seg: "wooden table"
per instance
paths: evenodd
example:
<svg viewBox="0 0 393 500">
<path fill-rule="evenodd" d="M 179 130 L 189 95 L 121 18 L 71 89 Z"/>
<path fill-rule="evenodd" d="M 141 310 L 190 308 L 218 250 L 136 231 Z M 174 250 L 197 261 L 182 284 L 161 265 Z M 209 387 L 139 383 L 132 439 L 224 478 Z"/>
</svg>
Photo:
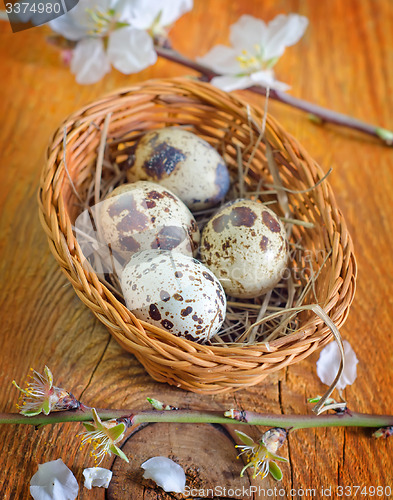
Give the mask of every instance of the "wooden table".
<svg viewBox="0 0 393 500">
<path fill-rule="evenodd" d="M 0 215 L 1 226 L 0 249 L 1 314 L 0 367 L 1 378 L 0 411 L 14 411 L 17 394 L 11 380 L 23 381 L 30 366 L 41 372 L 46 364 L 52 369 L 57 385 L 64 386 L 88 404 L 111 408 L 146 408 L 147 395 L 182 407 L 220 409 L 231 407 L 286 414 L 310 412 L 305 399 L 325 391 L 316 374 L 317 353 L 306 360 L 267 378 L 261 385 L 229 395 L 201 396 L 154 382 L 132 355 L 123 351 L 88 309 L 81 303 L 53 259 L 38 218 L 36 197 L 38 181 L 49 136 L 65 116 L 106 92 L 144 79 L 189 74 L 186 69 L 164 60 L 136 75 L 127 76 L 114 71 L 96 85 L 78 86 L 68 68 L 63 66 L 55 49 L 46 43 L 47 28 L 38 28 L 14 34 L 6 22 L 0 24 L 0 114 L 3 122 L 0 131 Z M 268 20 L 280 13 L 298 12 L 310 18 L 310 25 L 302 41 L 288 50 L 276 68 L 277 78 L 292 85 L 291 94 L 384 127 L 393 129 L 393 3 L 388 0 L 280 0 L 231 0 L 195 0 L 194 10 L 179 20 L 170 34 L 174 47 L 191 58 L 204 54 L 214 44 L 227 42 L 228 27 L 244 12 Z M 330 180 L 353 238 L 359 266 L 357 295 L 342 335 L 351 342 L 359 358 L 358 377 L 354 385 L 346 389 L 345 397 L 351 408 L 361 412 L 392 413 L 391 392 L 393 381 L 393 295 L 392 150 L 371 138 L 332 126 L 318 126 L 310 122 L 305 114 L 271 100 L 268 110 L 300 141 L 325 170 L 334 167 Z M 368 431 L 332 429 L 298 431 L 281 450 L 291 463 L 283 466 L 284 478 L 274 494 L 267 489 L 276 486 L 269 480 L 254 483 L 262 488 L 253 498 L 304 498 L 309 488 L 317 490 L 313 498 L 324 498 L 321 489 L 331 488 L 335 499 L 338 486 L 393 486 L 392 441 L 373 441 Z M 202 488 L 248 486 L 251 480 L 237 477 L 241 467 L 230 439 L 212 426 L 200 425 L 197 431 L 192 426 L 156 424 L 146 427 L 129 439 L 124 448 L 131 458 L 129 467 L 107 458 L 102 465 L 116 471 L 106 499 L 168 498 L 141 478 L 140 465 L 143 459 L 159 454 L 183 458 Z M 94 465 L 86 449 L 79 451 L 79 425 L 62 424 L 37 430 L 23 426 L 0 426 L 0 497 L 9 500 L 29 498 L 29 482 L 39 463 L 61 458 L 73 471 L 81 485 L 79 499 L 104 499 L 104 489 L 87 490 L 83 486 L 82 469 Z M 242 93 L 253 102 L 263 105 L 263 97 Z M 223 494 L 222 498 L 243 498 L 242 494 Z M 257 438 L 259 429 L 249 430 Z M 348 495 L 342 497 L 357 498 L 353 492 Z"/>
</svg>

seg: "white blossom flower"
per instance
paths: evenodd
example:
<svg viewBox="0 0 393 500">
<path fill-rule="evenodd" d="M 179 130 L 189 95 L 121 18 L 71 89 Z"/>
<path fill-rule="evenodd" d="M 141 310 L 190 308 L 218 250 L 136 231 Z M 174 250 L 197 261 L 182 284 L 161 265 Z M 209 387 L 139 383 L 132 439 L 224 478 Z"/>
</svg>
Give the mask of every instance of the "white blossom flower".
<svg viewBox="0 0 393 500">
<path fill-rule="evenodd" d="M 80 0 L 76 6 L 69 12 L 53 20 L 48 23 L 52 30 L 62 35 L 69 40 L 78 41 L 89 36 L 104 36 L 114 29 L 119 22 L 127 26 L 131 24 L 131 18 L 130 14 L 123 4 L 118 0 Z"/>
<path fill-rule="evenodd" d="M 166 35 L 167 29 L 181 16 L 192 9 L 194 0 L 123 0 L 121 1 L 128 4 L 129 14 L 132 19 L 131 23 L 133 27 L 143 30 L 149 31 L 153 36 Z"/>
<path fill-rule="evenodd" d="M 74 396 L 63 389 L 53 385 L 53 376 L 51 370 L 45 365 L 44 376 L 31 368 L 28 382 L 23 390 L 14 380 L 13 385 L 22 392 L 17 407 L 23 415 L 31 417 L 39 414 L 42 412 L 46 415 L 53 411 L 74 409 L 78 407 L 78 403 Z"/>
<path fill-rule="evenodd" d="M 207 66 L 221 75 L 213 78 L 211 83 L 226 91 L 241 89 L 256 85 L 260 85 L 279 90 L 287 90 L 290 86 L 276 80 L 272 68 L 284 52 L 286 47 L 293 45 L 302 37 L 308 24 L 308 18 L 295 14 L 284 15 L 280 14 L 268 24 L 249 15 L 243 15 L 236 23 L 231 26 L 230 35 L 230 42 L 232 47 L 217 45 L 203 57 L 197 59 L 199 63 Z"/>
<path fill-rule="evenodd" d="M 81 84 L 91 84 L 98 81 L 107 73 L 111 71 L 111 66 L 104 48 L 103 40 L 99 39 L 87 38 L 78 43 L 73 52 L 71 62 L 70 64 L 71 72 L 76 75 L 76 81 Z"/>
<path fill-rule="evenodd" d="M 337 343 L 334 341 L 330 343 L 321 351 L 319 359 L 317 362 L 317 372 L 318 376 L 323 383 L 327 385 L 331 385 L 339 369 L 341 358 L 340 351 Z M 354 351 L 348 341 L 344 340 L 343 342 L 345 358 L 345 367 L 336 387 L 340 390 L 342 390 L 348 385 L 353 384 L 356 379 L 357 373 L 357 366 L 358 360 Z"/>
<path fill-rule="evenodd" d="M 30 484 L 30 492 L 34 500 L 73 500 L 77 499 L 79 487 L 76 479 L 70 469 L 65 465 L 61 459 L 38 465 L 38 470 L 31 479 Z"/>
<path fill-rule="evenodd" d="M 274 428 L 269 430 L 262 435 L 261 440 L 257 443 L 250 437 L 246 434 L 240 431 L 234 430 L 239 438 L 244 444 L 235 446 L 242 451 L 238 456 L 245 454 L 247 459 L 247 463 L 241 471 L 240 476 L 243 477 L 245 470 L 250 467 L 254 467 L 253 479 L 260 475 L 264 478 L 270 473 L 275 480 L 280 481 L 282 478 L 282 471 L 275 461 L 287 462 L 287 459 L 276 454 L 277 450 L 282 446 L 288 433 L 282 428 Z"/>
<path fill-rule="evenodd" d="M 102 422 L 95 408 L 92 409 L 93 419 L 93 423 L 87 422 L 83 424 L 86 429 L 86 431 L 81 434 L 83 437 L 81 445 L 90 444 L 93 446 L 93 450 L 91 454 L 96 463 L 100 464 L 106 455 L 110 455 L 113 453 L 128 462 L 129 462 L 128 458 L 120 448 L 115 444 L 123 439 L 127 427 L 124 422 L 119 422 L 115 419 Z"/>
<path fill-rule="evenodd" d="M 92 487 L 101 487 L 108 488 L 110 482 L 112 478 L 112 471 L 101 467 L 94 467 L 92 468 L 87 468 L 83 470 L 83 476 L 85 477 L 84 486 L 88 489 L 92 489 Z"/>
<path fill-rule="evenodd" d="M 121 72 L 127 74 L 138 72 L 155 63 L 157 58 L 152 38 L 146 31 L 137 28 L 132 25 L 133 14 L 130 13 L 129 2 L 121 0 L 80 0 L 77 6 L 64 15 L 48 23 L 52 29 L 66 38 L 77 42 L 71 63 L 71 70 L 76 76 L 77 82 L 83 84 L 95 83 L 110 71 L 112 65 Z M 107 46 L 105 50 L 104 39 Z"/>
<path fill-rule="evenodd" d="M 185 492 L 186 477 L 183 468 L 170 459 L 161 456 L 151 458 L 142 464 L 141 467 L 145 470 L 143 478 L 147 479 L 151 479 L 166 492 L 183 493 Z"/>
</svg>

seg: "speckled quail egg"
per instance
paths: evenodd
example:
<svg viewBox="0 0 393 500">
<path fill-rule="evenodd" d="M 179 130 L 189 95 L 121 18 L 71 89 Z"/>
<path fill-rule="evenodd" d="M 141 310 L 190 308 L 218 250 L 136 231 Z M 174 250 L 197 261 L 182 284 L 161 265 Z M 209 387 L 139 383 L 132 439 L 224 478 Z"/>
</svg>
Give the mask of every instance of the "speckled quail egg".
<svg viewBox="0 0 393 500">
<path fill-rule="evenodd" d="M 225 318 L 226 308 L 226 299 L 224 291 L 219 281 L 209 269 L 196 259 L 176 252 L 145 250 L 133 255 L 123 271 L 121 277 L 121 286 L 126 304 L 136 317 L 166 330 L 174 335 L 198 342 L 206 341 L 218 332 Z"/>
<path fill-rule="evenodd" d="M 217 276 L 228 295 L 241 298 L 254 298 L 268 291 L 278 283 L 286 269 L 288 257 L 288 246 L 284 227 L 274 212 L 259 202 L 242 199 L 225 204 L 207 223 L 202 234 L 201 259 L 213 272 Z"/>
<path fill-rule="evenodd" d="M 104 239 L 114 253 L 126 262 L 135 253 L 142 250 L 153 249 L 175 250 L 192 256 L 197 250 L 200 239 L 199 229 L 193 216 L 189 210 L 179 198 L 166 188 L 157 184 L 145 181 L 141 181 L 131 184 L 124 184 L 115 189 L 104 201 L 99 204 L 99 229 Z"/>
<path fill-rule="evenodd" d="M 196 135 L 181 128 L 169 127 L 146 133 L 139 142 L 136 148 L 134 163 L 128 173 L 128 180 L 133 181 L 141 179 L 156 182 L 172 190 L 191 210 L 195 211 L 215 206 L 224 199 L 230 184 L 228 169 L 223 159 L 209 143 Z"/>
</svg>

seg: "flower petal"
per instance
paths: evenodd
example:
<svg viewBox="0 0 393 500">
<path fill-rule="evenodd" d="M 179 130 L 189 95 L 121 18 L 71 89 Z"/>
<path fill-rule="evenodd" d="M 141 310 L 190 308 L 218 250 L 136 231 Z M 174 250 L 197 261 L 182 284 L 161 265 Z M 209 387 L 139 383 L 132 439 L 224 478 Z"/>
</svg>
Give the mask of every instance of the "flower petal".
<svg viewBox="0 0 393 500">
<path fill-rule="evenodd" d="M 31 479 L 30 484 L 30 492 L 34 500 L 75 500 L 78 494 L 79 487 L 75 477 L 69 468 L 65 465 L 61 459 L 38 465 L 38 470 Z"/>
<path fill-rule="evenodd" d="M 288 462 L 288 459 L 275 454 L 276 453 L 269 453 L 269 458 L 272 460 L 282 462 Z"/>
<path fill-rule="evenodd" d="M 108 450 L 118 456 L 124 460 L 128 463 L 129 463 L 129 459 L 128 458 L 125 454 L 120 448 L 113 444 L 111 444 L 108 448 Z"/>
<path fill-rule="evenodd" d="M 83 426 L 85 427 L 88 432 L 94 432 L 92 431 L 96 430 L 96 426 L 88 422 L 83 422 Z"/>
<path fill-rule="evenodd" d="M 266 38 L 263 45 L 263 53 L 265 61 L 281 56 L 284 52 L 286 47 L 293 45 L 298 42 L 303 35 L 308 25 L 308 20 L 306 17 L 295 14 L 283 15 L 279 15 L 268 24 Z"/>
<path fill-rule="evenodd" d="M 44 401 L 42 406 L 42 410 L 45 415 L 49 415 L 49 414 L 51 410 L 51 406 L 49 398 L 46 398 Z"/>
<path fill-rule="evenodd" d="M 171 25 L 181 16 L 192 9 L 193 5 L 193 0 L 134 0 L 131 5 L 132 15 L 132 26 L 136 28 L 146 30 L 152 28 L 156 20 L 159 19 L 158 26 L 165 27 Z M 124 4 L 130 4 L 129 0 L 120 0 Z"/>
<path fill-rule="evenodd" d="M 131 25 L 133 21 L 134 13 L 134 1 L 126 0 L 114 0 L 112 8 L 116 11 L 116 16 L 120 22 L 126 22 Z"/>
<path fill-rule="evenodd" d="M 37 410 L 21 410 L 20 413 L 25 416 L 30 417 L 38 415 L 41 413 L 42 409 L 41 408 Z"/>
<path fill-rule="evenodd" d="M 49 388 L 51 388 L 53 384 L 53 375 L 50 369 L 45 365 L 44 370 L 44 372 L 47 378 L 49 384 Z"/>
<path fill-rule="evenodd" d="M 279 466 L 274 462 L 269 462 L 269 471 L 273 478 L 277 481 L 281 481 L 283 476 L 282 472 Z"/>
<path fill-rule="evenodd" d="M 239 20 L 230 27 L 230 41 L 232 46 L 239 51 L 244 50 L 251 50 L 253 53 L 255 49 L 255 45 L 259 45 L 263 46 L 264 44 L 267 33 L 267 27 L 264 21 L 261 20 L 249 15 L 244 15 L 239 18 Z"/>
<path fill-rule="evenodd" d="M 213 70 L 218 73 L 225 74 L 230 74 L 235 75 L 240 72 L 240 67 L 239 63 L 237 59 L 238 53 L 235 49 L 222 45 L 216 45 L 207 53 L 203 56 L 196 59 L 198 63 L 205 65 Z"/>
<path fill-rule="evenodd" d="M 337 343 L 334 341 L 330 343 L 321 351 L 319 359 L 317 363 L 317 372 L 318 376 L 323 383 L 327 385 L 331 385 L 339 369 L 341 357 Z M 348 341 L 343 340 L 345 359 L 345 368 L 338 382 L 337 387 L 339 389 L 343 389 L 348 385 L 353 384 L 356 379 L 357 373 L 356 367 L 358 360 L 354 351 Z"/>
<path fill-rule="evenodd" d="M 48 24 L 52 30 L 62 35 L 69 40 L 80 40 L 88 35 L 98 25 L 91 15 L 91 12 L 107 12 L 115 6 L 114 0 L 80 0 L 76 6 L 67 13 L 49 22 Z"/>
<path fill-rule="evenodd" d="M 221 76 L 215 77 L 211 80 L 211 84 L 212 84 L 224 91 L 230 92 L 234 90 L 245 89 L 255 84 L 257 82 L 253 82 L 249 75 L 241 77 L 231 76 Z"/>
<path fill-rule="evenodd" d="M 76 81 L 81 84 L 90 84 L 95 83 L 101 79 L 104 75 L 110 71 L 111 67 L 104 49 L 103 41 L 100 39 L 87 38 L 79 42 L 74 50 L 74 51 L 71 63 L 71 72 L 76 75 Z"/>
<path fill-rule="evenodd" d="M 168 0 L 161 0 L 161 8 L 160 25 L 164 27 L 169 26 L 175 22 L 179 18 L 187 12 L 193 9 L 193 0 L 171 0 L 169 3 Z M 157 0 L 150 0 L 151 3 L 154 3 L 154 5 L 157 5 Z"/>
<path fill-rule="evenodd" d="M 102 429 L 102 422 L 100 417 L 97 412 L 95 408 L 92 408 L 92 412 L 94 424 L 96 428 L 101 429 Z"/>
<path fill-rule="evenodd" d="M 84 485 L 87 489 L 91 489 L 93 487 L 101 487 L 108 488 L 110 482 L 112 478 L 112 471 L 101 467 L 94 467 L 92 468 L 87 468 L 83 470 L 83 475 L 85 478 Z"/>
<path fill-rule="evenodd" d="M 127 27 L 115 31 L 109 36 L 108 51 L 108 57 L 114 67 L 121 72 L 127 74 L 138 72 L 155 63 L 157 59 L 157 57 L 151 37 L 144 31 Z"/>
<path fill-rule="evenodd" d="M 256 444 L 253 439 L 244 433 L 240 431 L 235 430 L 236 435 L 237 435 L 242 442 L 246 445 L 252 447 Z"/>
<path fill-rule="evenodd" d="M 107 429 L 106 432 L 107 436 L 115 443 L 122 438 L 126 429 L 126 425 L 124 423 L 120 423 L 116 425 Z M 105 423 L 104 422 L 103 427 L 105 427 Z"/>
<path fill-rule="evenodd" d="M 152 479 L 158 486 L 162 487 L 165 492 L 184 493 L 185 490 L 186 478 L 183 468 L 168 458 L 159 456 L 161 457 L 154 457 L 144 462 L 141 466 L 145 471 L 143 477 L 146 479 Z"/>
<path fill-rule="evenodd" d="M 275 79 L 272 70 L 264 70 L 266 71 L 261 71 L 253 73 L 249 76 L 252 82 L 250 85 L 262 85 L 262 86 L 281 91 L 285 91 L 291 88 L 286 84 Z"/>
<path fill-rule="evenodd" d="M 81 39 L 85 37 L 87 33 L 87 28 L 77 22 L 71 14 L 65 14 L 49 22 L 48 24 L 51 29 L 65 37 L 66 39 L 75 41 Z"/>
</svg>

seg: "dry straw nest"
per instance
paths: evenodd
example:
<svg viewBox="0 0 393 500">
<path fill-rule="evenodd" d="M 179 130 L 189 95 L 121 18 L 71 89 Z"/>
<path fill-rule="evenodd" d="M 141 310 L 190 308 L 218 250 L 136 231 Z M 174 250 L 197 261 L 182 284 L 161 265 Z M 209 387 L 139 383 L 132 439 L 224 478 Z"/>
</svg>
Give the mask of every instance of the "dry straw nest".
<svg viewBox="0 0 393 500">
<path fill-rule="evenodd" d="M 279 216 L 298 220 L 297 224 L 289 224 L 290 244 L 295 251 L 291 254 L 292 289 L 303 290 L 302 304 L 318 303 L 338 328 L 345 322 L 355 291 L 356 266 L 351 239 L 331 189 L 322 170 L 297 141 L 292 137 L 270 116 L 266 117 L 265 130 L 262 138 L 263 112 L 250 106 L 233 95 L 225 93 L 208 84 L 180 78 L 144 82 L 106 96 L 70 116 L 54 134 L 47 151 L 47 162 L 42 174 L 39 193 L 40 218 L 48 237 L 51 250 L 79 297 L 107 327 L 120 345 L 136 356 L 153 378 L 191 391 L 211 394 L 233 390 L 260 383 L 266 375 L 305 358 L 333 338 L 327 323 L 308 309 L 289 317 L 286 311 L 285 329 L 279 328 L 279 334 L 257 337 L 252 341 L 238 342 L 229 335 L 219 342 L 202 345 L 172 335 L 166 331 L 139 320 L 126 308 L 115 286 L 97 275 L 86 263 L 75 236 L 73 225 L 83 206 L 97 201 L 96 179 L 100 179 L 100 197 L 117 182 L 124 181 L 128 155 L 144 131 L 166 126 L 184 125 L 216 147 L 228 164 L 237 196 L 245 191 L 266 202 L 275 203 L 274 209 Z M 263 298 L 249 307 L 255 312 L 263 302 Z M 239 157 L 244 170 L 239 177 Z M 291 306 L 299 305 L 292 297 Z"/>
</svg>

